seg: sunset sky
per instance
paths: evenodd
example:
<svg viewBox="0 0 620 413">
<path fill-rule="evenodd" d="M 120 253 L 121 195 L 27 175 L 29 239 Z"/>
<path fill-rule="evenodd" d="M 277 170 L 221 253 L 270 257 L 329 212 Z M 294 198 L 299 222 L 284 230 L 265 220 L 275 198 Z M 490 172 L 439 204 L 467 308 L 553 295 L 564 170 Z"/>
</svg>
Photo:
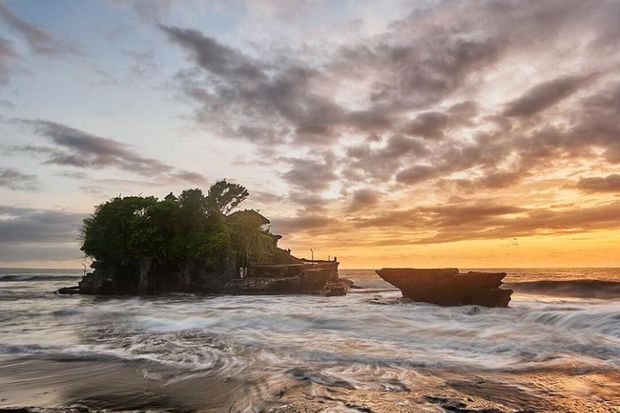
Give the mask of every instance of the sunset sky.
<svg viewBox="0 0 620 413">
<path fill-rule="evenodd" d="M 0 267 L 80 267 L 81 255 L 76 238 L 81 219 L 100 203 L 118 195 L 157 195 L 208 185 L 223 178 L 246 186 L 252 194 L 242 207 L 258 209 L 272 220 L 272 231 L 285 235 L 280 244 L 299 256 L 338 257 L 343 268 L 371 268 L 387 266 L 521 267 L 620 266 L 620 2 L 603 0 L 423 1 L 295 1 L 273 0 L 235 1 L 111 0 L 88 1 L 0 0 Z"/>
</svg>

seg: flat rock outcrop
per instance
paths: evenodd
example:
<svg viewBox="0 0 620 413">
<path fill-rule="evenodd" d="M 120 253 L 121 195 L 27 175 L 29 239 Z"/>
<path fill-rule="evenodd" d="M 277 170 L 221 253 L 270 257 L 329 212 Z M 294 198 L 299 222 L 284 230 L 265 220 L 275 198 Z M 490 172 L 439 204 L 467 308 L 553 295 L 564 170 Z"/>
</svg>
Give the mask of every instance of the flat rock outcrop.
<svg viewBox="0 0 620 413">
<path fill-rule="evenodd" d="M 388 268 L 375 271 L 381 278 L 400 289 L 404 297 L 409 298 L 415 301 L 432 303 L 445 306 L 476 305 L 491 307 L 508 307 L 513 290 L 499 288 L 506 273 L 500 272 L 496 273 L 486 272 L 472 272 L 460 273 L 458 269 L 451 268 L 441 269 Z"/>
</svg>

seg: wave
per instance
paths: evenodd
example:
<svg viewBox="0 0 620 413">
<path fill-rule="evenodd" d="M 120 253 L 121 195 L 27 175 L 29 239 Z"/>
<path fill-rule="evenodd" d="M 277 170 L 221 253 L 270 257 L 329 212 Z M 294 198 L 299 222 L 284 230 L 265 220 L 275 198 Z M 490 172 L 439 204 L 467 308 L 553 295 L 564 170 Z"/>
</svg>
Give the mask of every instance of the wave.
<svg viewBox="0 0 620 413">
<path fill-rule="evenodd" d="M 26 282 L 49 281 L 67 281 L 74 280 L 81 277 L 80 275 L 45 275 L 23 274 L 11 274 L 0 276 L 0 282 Z"/>
<path fill-rule="evenodd" d="M 583 279 L 575 280 L 546 280 L 508 283 L 504 284 L 505 287 L 510 288 L 520 293 L 557 296 L 565 297 L 588 298 L 611 299 L 620 298 L 620 282 L 616 281 L 610 281 Z"/>
</svg>

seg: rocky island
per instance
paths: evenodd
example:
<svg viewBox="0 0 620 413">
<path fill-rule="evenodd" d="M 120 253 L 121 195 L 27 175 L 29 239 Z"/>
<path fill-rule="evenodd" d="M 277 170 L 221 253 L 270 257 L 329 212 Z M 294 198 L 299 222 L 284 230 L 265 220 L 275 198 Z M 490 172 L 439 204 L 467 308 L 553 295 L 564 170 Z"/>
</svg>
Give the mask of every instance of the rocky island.
<svg viewBox="0 0 620 413">
<path fill-rule="evenodd" d="M 171 193 L 162 200 L 152 197 L 132 196 L 115 198 L 98 206 L 92 215 L 84 219 L 81 231 L 82 251 L 94 260 L 91 265 L 94 271 L 85 275 L 77 287 L 62 288 L 59 293 L 70 293 L 112 295 L 141 295 L 182 292 L 214 294 L 321 294 L 329 296 L 345 294 L 350 284 L 338 278 L 338 259 L 326 261 L 299 259 L 277 246 L 280 235 L 271 234 L 269 226 L 270 221 L 255 210 L 241 210 L 232 212 L 249 194 L 245 187 L 221 181 L 213 185 L 205 196 L 200 189 L 187 189 L 177 197 Z"/>
<path fill-rule="evenodd" d="M 472 272 L 460 273 L 458 269 L 449 268 L 445 269 L 384 268 L 376 271 L 381 278 L 400 289 L 404 297 L 417 301 L 447 306 L 476 305 L 491 307 L 508 307 L 513 290 L 500 288 L 503 279 L 507 274 L 503 272 L 494 273 L 488 272 Z"/>
</svg>

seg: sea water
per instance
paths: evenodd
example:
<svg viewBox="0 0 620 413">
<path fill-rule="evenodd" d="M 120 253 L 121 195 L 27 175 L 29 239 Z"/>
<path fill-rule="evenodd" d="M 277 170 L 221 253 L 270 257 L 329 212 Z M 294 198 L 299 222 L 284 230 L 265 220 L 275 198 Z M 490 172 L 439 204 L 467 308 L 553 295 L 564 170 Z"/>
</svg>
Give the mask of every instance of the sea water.
<svg viewBox="0 0 620 413">
<path fill-rule="evenodd" d="M 524 377 L 568 369 L 567 377 L 577 373 L 620 377 L 620 269 L 508 269 L 507 284 L 516 290 L 509 308 L 441 307 L 402 299 L 399 291 L 375 276 L 372 270 L 342 270 L 340 275 L 354 280 L 356 287 L 345 297 L 300 296 L 208 296 L 185 294 L 145 297 L 101 297 L 54 294 L 59 287 L 76 285 L 80 271 L 1 269 L 0 274 L 0 406 L 31 405 L 47 406 L 78 402 L 100 408 L 123 409 L 159 406 L 167 410 L 258 411 L 299 384 L 305 388 L 305 397 L 322 397 L 333 388 L 348 392 L 409 393 L 472 377 L 490 377 L 531 392 L 533 397 L 553 397 L 554 383 L 543 380 L 529 388 Z M 578 403 L 604 410 L 615 409 L 620 389 L 609 380 L 604 384 L 585 382 L 565 386 Z M 525 403 L 505 394 L 505 405 L 514 406 Z M 607 387 L 608 393 L 594 392 L 592 386 Z"/>
</svg>

